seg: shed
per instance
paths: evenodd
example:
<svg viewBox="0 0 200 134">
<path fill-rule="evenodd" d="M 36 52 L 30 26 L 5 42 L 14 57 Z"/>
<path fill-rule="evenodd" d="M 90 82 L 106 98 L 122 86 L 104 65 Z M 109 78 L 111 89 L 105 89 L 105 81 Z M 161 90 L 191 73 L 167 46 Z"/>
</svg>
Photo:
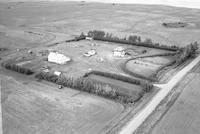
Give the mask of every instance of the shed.
<svg viewBox="0 0 200 134">
<path fill-rule="evenodd" d="M 89 40 L 93 40 L 93 38 L 91 37 L 87 37 L 84 39 Z"/>
<path fill-rule="evenodd" d="M 58 76 L 60 76 L 62 73 L 59 71 L 54 71 L 54 74 Z"/>
</svg>

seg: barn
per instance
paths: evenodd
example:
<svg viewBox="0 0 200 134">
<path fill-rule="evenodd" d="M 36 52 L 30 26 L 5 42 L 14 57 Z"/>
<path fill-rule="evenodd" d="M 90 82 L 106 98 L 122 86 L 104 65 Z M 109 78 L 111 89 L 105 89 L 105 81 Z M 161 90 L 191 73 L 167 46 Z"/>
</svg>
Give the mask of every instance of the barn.
<svg viewBox="0 0 200 134">
<path fill-rule="evenodd" d="M 48 56 L 48 61 L 51 62 L 58 64 L 65 64 L 71 60 L 70 58 L 60 53 L 56 52 L 50 52 Z"/>
</svg>

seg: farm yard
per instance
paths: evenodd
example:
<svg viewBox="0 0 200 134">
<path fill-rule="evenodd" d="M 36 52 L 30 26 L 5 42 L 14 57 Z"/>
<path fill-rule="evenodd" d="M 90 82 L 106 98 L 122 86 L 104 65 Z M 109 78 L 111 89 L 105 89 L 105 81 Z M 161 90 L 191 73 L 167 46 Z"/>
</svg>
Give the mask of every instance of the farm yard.
<svg viewBox="0 0 200 134">
<path fill-rule="evenodd" d="M 3 132 L 10 134 L 14 133 L 23 134 L 29 133 L 48 134 L 55 133 L 66 134 L 89 134 L 110 132 L 114 134 L 120 130 L 129 120 L 149 102 L 160 89 L 153 86 L 153 82 L 159 83 L 161 79 L 165 79 L 165 75 L 174 76 L 167 71 L 172 68 L 177 72 L 191 61 L 195 54 L 198 43 L 194 42 L 200 40 L 199 33 L 199 10 L 193 9 L 177 8 L 164 6 L 129 5 L 123 4 L 105 4 L 81 2 L 50 2 L 12 2 L 8 3 L 0 1 L 0 72 L 2 99 L 3 123 Z M 181 22 L 188 25 L 181 26 L 177 28 L 168 27 L 164 27 L 163 23 L 169 24 L 168 22 L 174 23 Z M 157 73 L 162 69 L 158 79 L 152 81 L 152 77 L 157 77 Z M 176 65 L 165 68 L 164 67 L 172 63 L 176 63 Z M 99 33 L 104 35 L 99 37 Z M 188 58 L 190 61 L 185 62 Z"/>
<path fill-rule="evenodd" d="M 132 53 L 131 55 L 126 55 L 123 57 L 118 57 L 113 55 L 113 52 L 115 48 L 120 47 L 124 47 L 125 49 L 129 49 L 137 51 L 137 53 L 134 53 L 133 56 L 136 57 L 144 55 L 148 55 L 159 54 L 167 53 L 167 51 L 162 50 L 158 50 L 147 48 L 149 49 L 142 47 L 136 47 L 132 46 L 130 49 L 130 46 L 122 44 L 112 43 L 101 41 L 87 41 L 83 40 L 85 41 L 73 42 L 72 42 L 60 44 L 56 46 L 51 47 L 51 49 L 61 52 L 72 58 L 72 62 L 67 65 L 66 64 L 64 68 L 63 66 L 58 66 L 54 65 L 55 68 L 70 75 L 70 74 L 74 76 L 83 74 L 92 70 L 96 70 L 101 71 L 110 72 L 122 74 L 125 74 L 120 67 L 120 64 L 126 60 L 132 57 Z M 88 57 L 82 55 L 86 52 L 91 51 L 89 50 L 93 49 L 97 52 L 94 56 Z M 144 54 L 142 54 L 143 49 L 144 50 L 148 51 Z M 95 46 L 91 46 L 94 42 Z"/>
<path fill-rule="evenodd" d="M 142 56 L 148 56 L 167 53 L 171 51 L 143 47 L 124 45 L 126 44 L 121 44 L 92 40 L 94 41 L 82 40 L 77 42 L 69 42 L 58 44 L 45 48 L 38 49 L 38 48 L 31 49 L 34 53 L 30 54 L 26 51 L 14 54 L 6 58 L 10 58 L 12 62 L 17 64 L 23 67 L 27 67 L 32 69 L 36 71 L 40 71 L 44 66 L 50 70 L 56 71 L 55 70 L 63 72 L 67 76 L 79 77 L 93 70 L 109 72 L 126 75 L 130 75 L 127 73 L 125 73 L 121 67 L 121 64 L 124 64 L 124 62 L 131 58 L 136 58 Z M 149 57 L 142 59 L 146 62 L 144 69 L 140 71 L 142 72 L 146 69 L 147 72 L 153 73 L 162 65 L 169 63 L 173 59 L 168 56 L 168 59 L 156 57 Z M 47 57 L 51 50 L 64 54 L 72 59 L 68 64 L 62 65 L 57 64 L 46 61 Z M 116 47 L 122 47 L 130 54 L 123 57 L 114 56 L 114 52 Z M 142 63 L 136 62 L 132 60 L 125 64 L 129 70 L 130 65 L 134 69 L 138 69 L 133 66 L 134 62 L 136 66 L 140 66 L 139 70 L 143 67 Z M 89 57 L 85 56 L 85 53 L 92 50 L 95 50 L 96 54 Z M 156 58 L 158 62 L 156 64 L 155 62 L 150 64 L 151 60 L 155 61 Z M 140 74 L 140 72 L 133 70 L 133 72 Z M 145 54 L 141 52 L 145 50 Z M 146 72 L 147 77 L 150 76 Z M 154 71 L 152 72 L 152 67 Z"/>
</svg>

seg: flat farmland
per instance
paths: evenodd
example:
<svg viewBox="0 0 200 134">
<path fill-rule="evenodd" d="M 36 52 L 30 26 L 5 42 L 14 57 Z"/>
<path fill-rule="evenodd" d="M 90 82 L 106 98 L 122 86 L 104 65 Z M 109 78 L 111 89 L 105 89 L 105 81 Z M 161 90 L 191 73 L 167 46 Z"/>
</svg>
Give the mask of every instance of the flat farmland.
<svg viewBox="0 0 200 134">
<path fill-rule="evenodd" d="M 198 128 L 200 127 L 200 121 L 199 117 L 200 115 L 199 111 L 200 107 L 199 103 L 200 101 L 199 94 L 200 96 L 199 83 L 200 82 L 199 65 L 197 69 L 189 74 L 194 76 L 193 77 L 188 84 L 184 87 L 182 92 L 179 97 L 169 110 L 155 127 L 152 132 L 152 134 L 181 134 L 185 133 L 192 134 L 199 134 L 200 132 Z M 183 80 L 180 84 L 185 81 L 187 80 Z"/>
<path fill-rule="evenodd" d="M 131 58 L 137 58 L 137 56 L 148 56 L 158 54 L 164 54 L 170 52 L 164 50 L 135 46 L 126 45 L 118 43 L 112 43 L 101 41 L 94 41 L 84 40 L 73 42 L 64 42 L 67 40 L 73 39 L 81 34 L 81 32 L 87 33 L 90 30 L 102 30 L 120 38 L 129 37 L 129 35 L 134 35 L 141 36 L 141 42 L 150 37 L 154 43 L 171 46 L 175 45 L 183 47 L 192 42 L 196 41 L 200 41 L 200 10 L 165 6 L 158 6 L 115 4 L 76 2 L 60 2 L 52 1 L 50 2 L 0 2 L 0 48 L 6 48 L 6 51 L 0 53 L 0 62 L 12 59 L 18 65 L 32 69 L 37 73 L 41 70 L 45 69 L 49 67 L 51 71 L 60 71 L 68 76 L 79 77 L 93 70 L 130 76 L 131 74 L 124 71 L 121 66 L 125 62 Z M 154 88 L 149 93 L 145 93 L 142 99 L 135 103 L 129 105 L 120 103 L 94 95 L 67 88 L 58 89 L 58 85 L 42 81 L 38 82 L 33 75 L 29 76 L 24 76 L 18 73 L 0 68 L 1 73 L 0 76 L 2 80 L 1 84 L 3 123 L 3 131 L 7 134 L 36 134 L 90 134 L 103 133 L 106 131 L 111 131 L 115 133 L 134 115 L 144 107 L 152 98 L 157 93 L 158 89 Z M 130 71 L 134 73 L 144 74 L 149 76 L 161 66 L 170 62 L 171 58 L 159 57 L 138 59 L 136 61 L 146 65 L 144 67 L 131 61 L 127 65 Z M 120 92 L 137 96 L 141 92 L 142 87 L 117 80 L 97 77 L 93 77 L 94 79 L 111 84 L 119 88 Z M 53 64 L 47 61 L 48 52 L 55 50 L 71 58 L 71 61 L 64 65 Z M 120 46 L 124 47 L 131 54 L 124 57 L 113 57 L 113 50 Z M 197 103 L 194 103 L 195 107 L 188 104 L 188 109 L 193 109 L 193 113 L 180 114 L 176 111 L 177 120 L 185 116 L 200 116 L 195 111 L 198 107 Z M 165 22 L 180 22 L 188 24 L 183 28 L 167 28 L 162 25 Z M 191 96 L 185 95 L 185 99 L 191 97 L 190 101 L 196 98 L 192 96 L 198 95 L 198 91 L 192 88 L 191 92 Z M 97 53 L 89 58 L 82 55 L 92 49 L 95 49 Z M 186 91 L 194 85 L 197 87 L 198 80 L 193 80 L 184 91 Z M 192 124 L 192 120 L 188 119 L 191 123 L 191 126 L 199 123 L 197 118 L 192 118 L 196 123 Z M 180 124 L 184 121 L 177 121 L 176 125 Z M 155 129 L 155 133 L 160 132 Z"/>
<path fill-rule="evenodd" d="M 134 34 L 141 35 L 143 39 L 147 37 L 152 38 L 154 42 L 158 42 L 169 45 L 179 45 L 183 46 L 191 42 L 200 40 L 199 35 L 200 11 L 196 9 L 178 8 L 166 6 L 154 6 L 117 4 L 114 6 L 111 4 L 106 4 L 71 2 L 26 2 L 24 3 L 11 2 L 7 3 L 0 3 L 0 28 L 1 32 L 0 37 L 4 39 L 1 45 L 5 45 L 8 44 L 14 46 L 16 43 L 18 47 L 26 45 L 26 47 L 34 46 L 42 46 L 47 43 L 57 39 L 62 40 L 68 39 L 80 34 L 82 32 L 86 32 L 91 29 L 95 29 L 107 31 L 123 37 L 130 34 Z M 184 28 L 166 28 L 162 26 L 162 22 L 174 22 L 172 21 L 178 22 L 179 21 L 188 23 L 188 26 Z M 64 36 L 60 36 L 62 32 Z M 5 39 L 9 37 L 9 41 Z"/>
<path fill-rule="evenodd" d="M 28 134 L 45 134 L 43 133 L 53 134 L 57 133 L 64 134 L 81 134 L 79 133 L 90 134 L 97 133 L 101 132 L 106 125 L 122 112 L 124 108 L 121 104 L 95 96 L 90 95 L 74 90 L 66 88 L 59 90 L 55 85 L 49 85 L 32 81 L 26 84 L 22 84 L 22 83 L 13 79 L 13 78 L 1 75 L 2 81 L 2 85 L 1 91 L 2 97 L 3 129 L 4 133 L 9 134 Z"/>
</svg>

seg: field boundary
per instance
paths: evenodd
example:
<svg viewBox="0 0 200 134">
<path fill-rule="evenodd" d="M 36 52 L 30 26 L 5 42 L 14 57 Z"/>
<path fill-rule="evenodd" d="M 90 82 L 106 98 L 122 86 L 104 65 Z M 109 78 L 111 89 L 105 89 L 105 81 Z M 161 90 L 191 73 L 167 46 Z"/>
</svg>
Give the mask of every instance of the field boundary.
<svg viewBox="0 0 200 134">
<path fill-rule="evenodd" d="M 69 77 L 65 77 L 64 75 L 58 76 L 51 73 L 41 72 L 40 72 L 34 76 L 38 79 L 40 80 L 44 80 L 55 83 L 59 85 L 60 85 L 71 88 L 81 91 L 84 91 L 95 95 L 99 95 L 100 96 L 108 99 L 115 100 L 122 103 L 123 104 L 130 104 L 136 101 L 136 99 L 139 100 L 137 99 L 139 98 L 134 98 L 134 96 L 129 95 L 120 93 L 115 87 L 109 84 L 101 82 L 84 77 L 77 78 Z"/>
<path fill-rule="evenodd" d="M 153 43 L 151 39 L 148 38 L 147 37 L 145 41 L 142 41 L 140 36 L 134 35 L 129 35 L 128 40 L 125 36 L 125 38 L 120 38 L 116 36 L 112 36 L 114 35 L 111 33 L 106 32 L 108 33 L 104 32 L 106 31 L 96 30 L 90 30 L 87 35 L 87 36 L 82 33 L 81 34 L 79 37 L 85 37 L 85 38 L 89 37 L 95 40 L 107 41 L 108 42 L 118 43 L 132 45 L 144 47 L 159 49 L 172 51 L 176 51 L 181 49 L 180 47 L 173 45 L 174 46 L 169 46 L 157 43 Z"/>
</svg>

